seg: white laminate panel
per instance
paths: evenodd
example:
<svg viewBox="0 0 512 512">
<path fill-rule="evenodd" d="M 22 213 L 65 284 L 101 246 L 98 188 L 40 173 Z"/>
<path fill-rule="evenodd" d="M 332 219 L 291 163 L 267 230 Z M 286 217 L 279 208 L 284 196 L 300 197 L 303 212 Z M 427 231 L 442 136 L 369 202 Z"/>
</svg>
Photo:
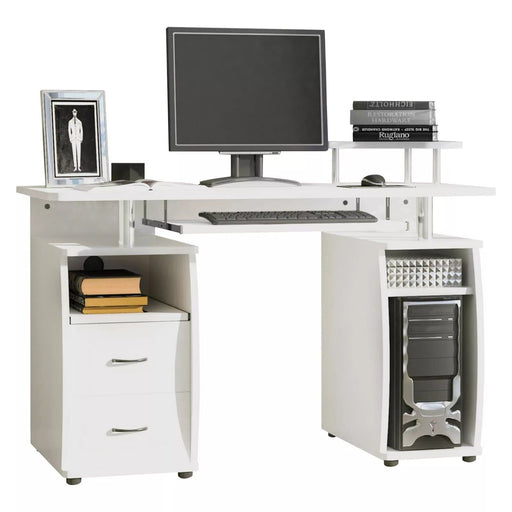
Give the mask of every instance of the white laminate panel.
<svg viewBox="0 0 512 512">
<path fill-rule="evenodd" d="M 327 431 L 377 456 L 386 452 L 389 396 L 389 339 L 388 306 L 384 243 L 351 238 L 334 234 L 322 233 L 322 427 Z"/>
<path fill-rule="evenodd" d="M 329 141 L 329 149 L 339 148 L 337 149 L 458 149 L 462 148 L 462 142 L 456 141 L 383 141 Z"/>
<path fill-rule="evenodd" d="M 94 324 L 117 323 L 171 322 L 188 320 L 189 314 L 186 312 L 173 307 L 149 297 L 148 301 L 148 305 L 143 307 L 144 313 L 119 313 L 97 314 L 84 314 L 70 307 L 69 310 L 69 324 Z"/>
<path fill-rule="evenodd" d="M 65 344 L 65 388 L 70 395 L 92 395 L 190 391 L 190 322 L 158 322 L 152 323 L 102 324 L 74 325 L 69 327 L 69 337 Z M 111 359 L 135 360 L 147 358 L 145 362 L 113 363 Z"/>
<path fill-rule="evenodd" d="M 82 397 L 78 397 L 71 406 L 69 425 L 68 445 L 64 447 L 63 468 L 69 478 L 80 477 L 179 471 L 190 471 L 195 469 L 195 462 L 190 459 L 190 393 L 161 393 L 160 394 Z M 140 432 L 118 433 L 111 432 L 113 428 L 128 429 L 147 428 Z"/>
</svg>

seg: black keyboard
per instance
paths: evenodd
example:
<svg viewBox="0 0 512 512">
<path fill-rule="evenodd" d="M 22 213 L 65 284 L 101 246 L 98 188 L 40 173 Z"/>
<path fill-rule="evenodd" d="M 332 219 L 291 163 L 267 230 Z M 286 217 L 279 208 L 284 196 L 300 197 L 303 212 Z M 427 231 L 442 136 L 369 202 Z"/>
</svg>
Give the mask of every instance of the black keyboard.
<svg viewBox="0 0 512 512">
<path fill-rule="evenodd" d="M 360 223 L 377 222 L 377 218 L 369 213 L 362 211 L 341 210 L 339 211 L 254 211 L 232 212 L 202 212 L 198 214 L 213 224 L 288 224 L 311 223 Z"/>
</svg>

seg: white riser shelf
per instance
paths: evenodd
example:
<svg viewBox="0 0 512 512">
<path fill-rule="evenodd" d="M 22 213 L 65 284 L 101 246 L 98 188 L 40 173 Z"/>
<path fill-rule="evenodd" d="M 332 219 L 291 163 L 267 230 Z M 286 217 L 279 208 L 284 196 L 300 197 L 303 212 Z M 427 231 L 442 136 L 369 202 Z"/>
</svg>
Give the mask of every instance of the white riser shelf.
<svg viewBox="0 0 512 512">
<path fill-rule="evenodd" d="M 458 141 L 424 141 L 426 142 L 416 141 L 411 142 L 397 141 L 329 141 L 329 149 L 461 149 L 463 146 L 462 142 Z"/>
</svg>

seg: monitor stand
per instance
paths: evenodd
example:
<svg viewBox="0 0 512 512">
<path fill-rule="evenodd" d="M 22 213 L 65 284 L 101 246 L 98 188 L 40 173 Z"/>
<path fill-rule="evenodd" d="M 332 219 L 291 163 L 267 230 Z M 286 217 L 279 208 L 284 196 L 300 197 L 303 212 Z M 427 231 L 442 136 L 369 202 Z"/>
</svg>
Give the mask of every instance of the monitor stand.
<svg viewBox="0 0 512 512">
<path fill-rule="evenodd" d="M 262 176 L 263 172 L 263 154 L 231 154 L 231 176 L 227 177 L 217 178 L 201 181 L 200 184 L 211 187 L 225 184 L 229 184 L 245 182 L 269 182 L 282 183 L 290 185 L 301 185 L 296 181 L 284 179 L 265 177 Z"/>
</svg>

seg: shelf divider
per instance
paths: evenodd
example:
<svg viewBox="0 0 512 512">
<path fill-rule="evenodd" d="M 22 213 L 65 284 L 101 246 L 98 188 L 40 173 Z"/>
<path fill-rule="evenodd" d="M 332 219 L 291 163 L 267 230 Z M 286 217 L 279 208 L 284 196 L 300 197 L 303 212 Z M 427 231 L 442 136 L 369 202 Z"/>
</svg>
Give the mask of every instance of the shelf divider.
<svg viewBox="0 0 512 512">
<path fill-rule="evenodd" d="M 137 322 L 180 321 L 185 321 L 189 320 L 189 313 L 163 303 L 150 297 L 148 301 L 148 305 L 144 307 L 145 313 L 122 313 L 100 314 L 84 314 L 70 307 L 69 320 L 69 324 L 93 324 Z"/>
<path fill-rule="evenodd" d="M 456 295 L 473 295 L 474 291 L 472 287 L 438 287 L 410 288 L 403 287 L 405 288 L 387 288 L 387 297 L 398 297 L 421 296 L 433 296 Z"/>
</svg>

